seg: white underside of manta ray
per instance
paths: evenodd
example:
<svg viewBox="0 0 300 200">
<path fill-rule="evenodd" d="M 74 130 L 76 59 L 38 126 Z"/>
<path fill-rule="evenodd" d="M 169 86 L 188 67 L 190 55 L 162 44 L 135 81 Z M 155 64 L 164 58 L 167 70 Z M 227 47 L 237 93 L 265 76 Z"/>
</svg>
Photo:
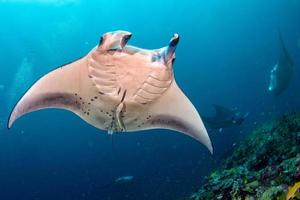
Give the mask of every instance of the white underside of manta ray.
<svg viewBox="0 0 300 200">
<path fill-rule="evenodd" d="M 173 64 L 175 57 L 175 50 L 179 40 L 179 36 L 175 34 L 168 46 L 160 49 L 152 50 L 147 50 L 127 45 L 128 40 L 131 38 L 131 33 L 124 31 L 116 31 L 104 34 L 101 38 L 98 46 L 93 49 L 84 57 L 72 63 L 59 68 L 47 74 L 40 79 L 27 91 L 14 108 L 9 119 L 8 128 L 11 128 L 13 124 L 18 118 L 27 113 L 38 110 L 48 108 L 59 108 L 68 110 L 74 113 L 90 124 L 102 130 L 106 130 L 110 133 L 117 132 L 129 132 L 141 130 L 160 128 L 174 130 L 190 136 L 204 144 L 212 154 L 213 150 L 209 136 L 197 111 L 193 105 L 176 84 L 173 72 Z"/>
</svg>

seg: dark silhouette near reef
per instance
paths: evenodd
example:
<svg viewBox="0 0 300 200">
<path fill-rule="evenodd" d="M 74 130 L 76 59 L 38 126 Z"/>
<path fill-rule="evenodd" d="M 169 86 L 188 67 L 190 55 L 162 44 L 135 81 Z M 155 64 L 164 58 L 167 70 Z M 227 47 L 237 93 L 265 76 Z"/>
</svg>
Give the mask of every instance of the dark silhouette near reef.
<svg viewBox="0 0 300 200">
<path fill-rule="evenodd" d="M 292 77 L 293 71 L 293 65 L 294 67 L 293 61 L 290 56 L 284 43 L 283 38 L 281 32 L 279 32 L 280 51 L 278 63 L 275 65 L 271 71 L 269 88 L 268 88 L 270 92 L 277 96 L 281 94 L 284 90 L 285 91 L 289 84 Z"/>
<path fill-rule="evenodd" d="M 242 124 L 247 116 L 248 116 L 248 113 L 245 114 L 238 111 L 236 108 L 232 109 L 224 107 L 219 105 L 213 104 L 213 106 L 215 110 L 215 115 L 211 117 L 204 117 L 203 120 L 204 122 L 207 126 L 208 127 L 212 129 L 217 129 L 222 130 L 222 129 L 227 127 L 238 126 Z"/>
</svg>

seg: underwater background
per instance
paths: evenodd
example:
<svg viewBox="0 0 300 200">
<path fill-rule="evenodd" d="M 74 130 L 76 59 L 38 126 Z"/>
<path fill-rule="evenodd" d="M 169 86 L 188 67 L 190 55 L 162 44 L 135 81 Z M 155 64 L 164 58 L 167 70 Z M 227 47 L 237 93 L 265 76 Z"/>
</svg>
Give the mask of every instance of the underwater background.
<svg viewBox="0 0 300 200">
<path fill-rule="evenodd" d="M 229 155 L 237 143 L 243 140 L 257 125 L 289 112 L 296 112 L 300 110 L 300 94 L 299 90 L 300 78 L 300 0 L 272 0 L 267 1 L 255 0 L 189 0 L 154 0 L 150 1 L 118 0 L 87 1 L 79 0 L 0 0 L 0 131 L 0 199 L 48 200 L 57 199 L 119 200 L 124 199 L 182 199 L 199 189 L 205 176 L 212 170 L 220 165 L 220 160 Z M 113 135 L 113 140 L 108 134 L 89 125 L 70 112 L 54 109 L 35 112 L 20 119 L 11 130 L 7 130 L 6 122 L 10 112 L 16 102 L 33 83 L 44 74 L 61 65 L 84 55 L 97 45 L 100 37 L 103 33 L 120 29 L 132 32 L 133 36 L 129 43 L 143 48 L 153 49 L 165 46 L 173 34 L 177 33 L 182 37 L 177 49 L 174 69 L 177 82 L 196 107 L 201 116 L 214 115 L 212 104 L 218 104 L 227 107 L 235 107 L 250 114 L 241 126 L 228 128 L 221 131 L 207 129 L 214 147 L 214 154 L 210 155 L 206 148 L 195 140 L 182 134 L 166 130 L 153 130 Z M 278 34 L 279 29 L 286 46 L 294 62 L 294 74 L 287 90 L 281 95 L 276 97 L 268 91 L 271 69 L 278 60 L 279 49 Z M 134 180 L 129 184 L 119 185 L 113 184 L 115 179 L 124 176 L 134 176 Z"/>
</svg>

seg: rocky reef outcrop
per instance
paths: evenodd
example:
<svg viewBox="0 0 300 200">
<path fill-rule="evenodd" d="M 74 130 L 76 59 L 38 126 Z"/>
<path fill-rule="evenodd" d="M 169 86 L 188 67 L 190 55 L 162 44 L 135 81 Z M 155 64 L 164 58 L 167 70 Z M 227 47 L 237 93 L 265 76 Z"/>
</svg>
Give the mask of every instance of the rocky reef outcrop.
<svg viewBox="0 0 300 200">
<path fill-rule="evenodd" d="M 281 200 L 285 200 L 288 192 L 288 187 L 300 181 L 300 114 L 293 113 L 284 116 L 277 120 L 263 125 L 252 132 L 246 140 L 242 142 L 233 152 L 231 156 L 224 160 L 221 168 L 211 173 L 205 180 L 203 185 L 199 191 L 192 195 L 187 199 L 194 200 Z"/>
</svg>

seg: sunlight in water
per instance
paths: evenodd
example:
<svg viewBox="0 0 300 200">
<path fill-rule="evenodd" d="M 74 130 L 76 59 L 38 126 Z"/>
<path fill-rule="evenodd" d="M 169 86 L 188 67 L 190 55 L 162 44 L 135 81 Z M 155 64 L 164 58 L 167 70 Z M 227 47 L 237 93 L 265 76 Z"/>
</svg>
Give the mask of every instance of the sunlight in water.
<svg viewBox="0 0 300 200">
<path fill-rule="evenodd" d="M 10 106 L 14 104 L 14 103 L 17 99 L 18 95 L 22 94 L 26 88 L 28 88 L 32 82 L 33 78 L 33 65 L 28 61 L 27 57 L 24 57 L 15 75 L 13 82 L 8 91 L 7 96 L 8 103 Z"/>
<path fill-rule="evenodd" d="M 80 0 L 0 0 L 0 3 L 16 3 L 33 4 L 45 4 L 60 5 L 72 3 L 75 3 L 79 1 Z"/>
</svg>

